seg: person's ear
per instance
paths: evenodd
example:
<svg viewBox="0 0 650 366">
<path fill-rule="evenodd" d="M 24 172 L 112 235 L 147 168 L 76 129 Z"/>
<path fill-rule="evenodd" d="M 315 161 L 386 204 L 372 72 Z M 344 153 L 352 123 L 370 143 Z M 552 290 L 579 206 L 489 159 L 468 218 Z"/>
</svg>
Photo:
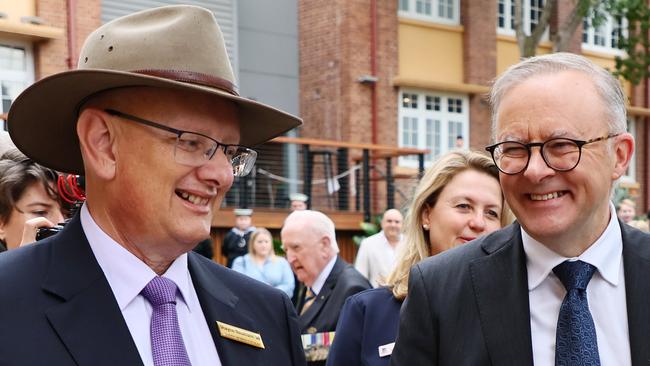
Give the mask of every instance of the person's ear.
<svg viewBox="0 0 650 366">
<path fill-rule="evenodd" d="M 614 167 L 612 174 L 612 180 L 615 180 L 624 175 L 631 161 L 632 155 L 634 151 L 634 139 L 632 135 L 628 133 L 623 133 L 615 138 L 613 145 Z"/>
<path fill-rule="evenodd" d="M 422 228 L 426 230 L 429 230 L 430 226 L 430 222 L 429 217 L 431 209 L 429 205 L 425 204 L 422 210 L 421 215 Z"/>
<path fill-rule="evenodd" d="M 86 108 L 81 113 L 78 119 L 77 128 L 77 132 L 80 143 L 81 151 L 84 158 L 84 166 L 86 170 L 90 170 L 101 179 L 110 180 L 114 178 L 116 171 L 116 132 L 115 128 L 109 121 L 110 115 L 102 110 L 94 108 Z"/>
</svg>

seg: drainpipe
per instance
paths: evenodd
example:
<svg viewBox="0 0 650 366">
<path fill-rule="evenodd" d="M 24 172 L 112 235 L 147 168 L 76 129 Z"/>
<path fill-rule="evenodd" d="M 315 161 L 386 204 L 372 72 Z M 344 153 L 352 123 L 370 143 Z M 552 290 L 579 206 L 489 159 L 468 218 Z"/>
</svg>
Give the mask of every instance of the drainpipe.
<svg viewBox="0 0 650 366">
<path fill-rule="evenodd" d="M 377 74 L 377 0 L 371 0 L 371 29 L 370 52 L 371 74 L 372 77 L 376 78 Z M 377 121 L 377 81 L 371 83 L 371 140 L 372 144 L 378 144 Z M 377 212 L 377 195 L 376 182 L 372 187 L 372 193 L 373 201 L 372 199 L 373 212 Z M 373 170 L 373 180 L 377 182 L 376 171 Z M 373 158 L 372 166 L 376 164 L 375 160 Z"/>
<path fill-rule="evenodd" d="M 76 43 L 77 34 L 76 23 L 76 0 L 66 0 L 67 14 L 67 32 L 68 50 L 68 54 L 67 63 L 68 69 L 75 69 L 77 61 L 76 48 L 77 50 Z"/>
<path fill-rule="evenodd" d="M 376 58 L 377 38 L 377 0 L 371 0 L 371 41 L 370 47 L 371 75 L 376 78 L 377 72 L 377 62 Z M 377 82 L 371 83 L 371 140 L 372 144 L 378 144 L 377 129 Z"/>
</svg>

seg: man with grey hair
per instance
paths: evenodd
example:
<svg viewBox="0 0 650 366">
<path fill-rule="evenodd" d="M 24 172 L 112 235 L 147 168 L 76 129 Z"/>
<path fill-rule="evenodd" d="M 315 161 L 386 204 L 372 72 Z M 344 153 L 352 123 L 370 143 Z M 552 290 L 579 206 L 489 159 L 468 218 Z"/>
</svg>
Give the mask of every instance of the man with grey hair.
<svg viewBox="0 0 650 366">
<path fill-rule="evenodd" d="M 336 241 L 335 226 L 331 219 L 319 211 L 307 210 L 293 211 L 286 219 L 281 232 L 282 245 L 293 271 L 302 285 L 296 304 L 296 309 L 300 315 L 299 320 L 302 333 L 312 333 L 329 332 L 335 330 L 341 308 L 347 297 L 363 290 L 370 288 L 370 284 L 360 273 L 338 256 L 339 249 Z"/>
<path fill-rule="evenodd" d="M 650 237 L 618 221 L 610 197 L 614 181 L 626 173 L 634 148 L 634 139 L 626 130 L 625 98 L 619 82 L 609 73 L 582 56 L 560 53 L 530 58 L 511 67 L 496 80 L 491 92 L 494 144 L 487 147 L 500 171 L 500 181 L 505 197 L 518 221 L 504 229 L 420 263 L 410 273 L 408 296 L 402 309 L 400 329 L 390 365 L 533 365 L 645 365 L 650 357 L 647 341 L 650 327 Z"/>
</svg>

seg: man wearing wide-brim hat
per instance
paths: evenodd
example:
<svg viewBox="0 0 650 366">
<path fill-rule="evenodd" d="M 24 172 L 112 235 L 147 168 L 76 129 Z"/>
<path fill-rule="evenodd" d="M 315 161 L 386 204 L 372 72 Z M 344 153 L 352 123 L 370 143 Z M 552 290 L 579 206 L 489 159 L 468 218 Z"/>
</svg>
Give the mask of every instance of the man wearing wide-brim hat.
<svg viewBox="0 0 650 366">
<path fill-rule="evenodd" d="M 89 36 L 81 52 L 78 69 L 50 76 L 29 87 L 15 100 L 8 117 L 10 135 L 18 148 L 37 162 L 57 170 L 86 175 L 87 202 L 62 232 L 37 244 L 0 255 L 0 268 L 3 274 L 0 283 L 0 363 L 11 365 L 302 365 L 304 361 L 294 311 L 286 294 L 229 270 L 190 251 L 198 242 L 208 236 L 214 213 L 235 177 L 248 174 L 258 154 L 250 148 L 301 124 L 300 119 L 259 103 L 239 97 L 219 27 L 210 11 L 194 6 L 170 6 L 136 13 L 105 24 Z"/>
</svg>

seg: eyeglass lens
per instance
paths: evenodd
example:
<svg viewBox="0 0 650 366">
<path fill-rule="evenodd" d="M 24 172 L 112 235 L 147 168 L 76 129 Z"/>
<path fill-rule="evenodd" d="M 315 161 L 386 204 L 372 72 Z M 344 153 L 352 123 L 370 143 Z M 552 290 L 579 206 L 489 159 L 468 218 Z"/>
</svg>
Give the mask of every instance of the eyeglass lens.
<svg viewBox="0 0 650 366">
<path fill-rule="evenodd" d="M 218 152 L 216 151 L 220 146 L 228 161 L 232 164 L 234 176 L 240 177 L 248 174 L 252 169 L 257 156 L 256 152 L 247 148 L 234 145 L 221 145 L 213 140 L 201 135 L 189 132 L 183 132 L 177 139 L 174 153 L 176 162 L 182 164 L 190 166 L 200 166 L 212 158 Z"/>
</svg>

